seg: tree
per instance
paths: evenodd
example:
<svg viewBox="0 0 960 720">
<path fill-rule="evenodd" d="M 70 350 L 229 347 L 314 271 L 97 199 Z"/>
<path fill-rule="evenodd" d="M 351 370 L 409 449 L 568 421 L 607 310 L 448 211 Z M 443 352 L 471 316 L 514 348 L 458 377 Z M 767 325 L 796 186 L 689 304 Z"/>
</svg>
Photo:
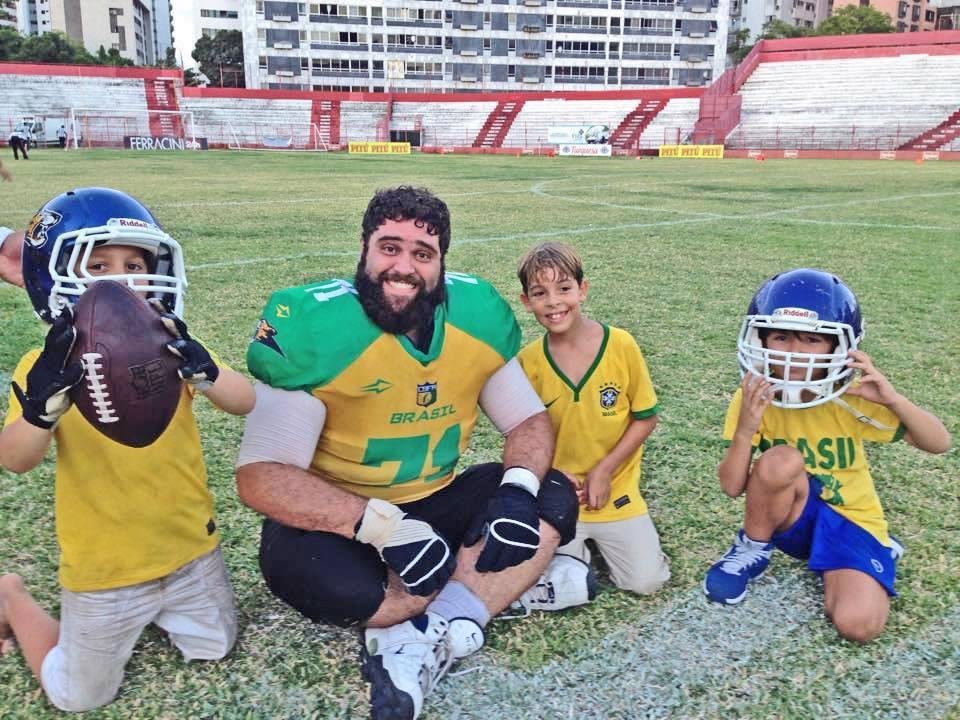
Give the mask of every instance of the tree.
<svg viewBox="0 0 960 720">
<path fill-rule="evenodd" d="M 891 33 L 895 31 L 892 19 L 888 14 L 868 6 L 847 5 L 833 12 L 832 15 L 819 24 L 815 30 L 815 35 L 845 35 L 871 33 Z"/>
<path fill-rule="evenodd" d="M 0 61 L 10 61 L 17 57 L 19 54 L 23 39 L 13 28 L 3 27 L 0 30 Z"/>
<path fill-rule="evenodd" d="M 102 65 L 121 66 L 133 66 L 136 64 L 131 60 L 122 56 L 117 48 L 111 48 L 108 52 L 102 44 L 98 49 L 97 58 L 97 63 Z"/>
<path fill-rule="evenodd" d="M 754 44 L 749 42 L 750 34 L 749 28 L 741 28 L 728 36 L 728 53 L 732 58 L 734 64 L 739 64 L 749 53 L 752 49 Z"/>
<path fill-rule="evenodd" d="M 58 31 L 53 31 L 38 35 L 32 35 L 22 38 L 19 50 L 13 60 L 29 62 L 79 64 L 96 64 L 95 58 L 80 45 L 63 33 Z"/>
<path fill-rule="evenodd" d="M 774 19 L 764 25 L 761 39 L 780 39 L 805 37 L 814 33 L 810 28 L 802 27 L 791 24 L 779 19 Z"/>
<path fill-rule="evenodd" d="M 200 72 L 209 78 L 211 87 L 245 87 L 243 72 L 243 52 L 242 33 L 237 30 L 220 30 L 212 37 L 202 36 L 197 42 L 191 56 L 198 62 Z"/>
</svg>

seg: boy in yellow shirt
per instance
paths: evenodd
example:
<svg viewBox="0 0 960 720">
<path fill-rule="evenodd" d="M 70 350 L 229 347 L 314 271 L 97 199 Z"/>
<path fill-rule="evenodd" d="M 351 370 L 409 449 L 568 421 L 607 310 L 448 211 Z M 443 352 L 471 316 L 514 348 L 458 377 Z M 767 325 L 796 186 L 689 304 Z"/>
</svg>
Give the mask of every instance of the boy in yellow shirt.
<svg viewBox="0 0 960 720">
<path fill-rule="evenodd" d="M 218 363 L 198 341 L 189 335 L 180 317 L 185 279 L 180 246 L 160 228 L 148 209 L 127 194 L 104 188 L 82 188 L 59 195 L 41 207 L 27 231 L 23 251 L 24 283 L 37 315 L 51 325 L 43 350 L 28 351 L 14 371 L 9 408 L 0 439 L 0 466 L 19 474 L 38 466 L 54 438 L 57 446 L 55 513 L 60 551 L 61 619 L 52 618 L 33 600 L 16 573 L 0 576 L 0 642 L 9 651 L 15 638 L 51 702 L 61 710 L 84 711 L 109 703 L 118 691 L 127 661 L 142 630 L 152 621 L 165 630 L 186 659 L 221 659 L 232 647 L 236 634 L 234 598 L 221 554 L 197 427 L 190 406 L 199 391 L 221 409 L 240 416 L 253 409 L 253 387 L 244 377 Z M 160 438 L 144 449 L 117 444 L 94 429 L 71 404 L 68 391 L 81 379 L 82 365 L 68 360 L 75 340 L 72 305 L 90 284 L 102 278 L 124 282 L 148 297 L 172 335 L 168 349 L 182 359 L 180 374 L 184 381 L 176 414 Z"/>
<path fill-rule="evenodd" d="M 738 341 L 738 358 L 743 379 L 728 408 L 723 434 L 730 444 L 717 470 L 722 490 L 731 497 L 746 494 L 744 523 L 729 551 L 707 571 L 703 588 L 710 601 L 735 605 L 745 599 L 748 583 L 765 572 L 774 547 L 803 560 L 823 579 L 825 612 L 844 639 L 869 642 L 884 630 L 894 589 L 896 564 L 904 549 L 890 534 L 864 451 L 864 441 L 890 442 L 903 438 L 908 444 L 930 453 L 947 452 L 951 437 L 941 421 L 900 394 L 859 347 L 864 332 L 860 308 L 852 291 L 837 277 L 820 270 L 801 268 L 778 274 L 766 281 L 752 298 Z"/>
<path fill-rule="evenodd" d="M 529 251 L 520 261 L 518 275 L 522 288 L 521 301 L 548 332 L 521 350 L 518 359 L 547 409 L 558 437 L 552 466 L 566 473 L 577 488 L 581 506 L 575 539 L 560 548 L 543 578 L 518 601 L 526 609 L 558 609 L 592 599 L 593 587 L 585 594 L 575 565 L 589 565 L 591 554 L 584 541 L 592 539 L 608 565 L 612 582 L 619 588 L 642 594 L 654 593 L 670 578 L 669 566 L 645 502 L 639 491 L 640 469 L 644 443 L 657 424 L 658 402 L 642 353 L 633 337 L 625 331 L 587 318 L 580 311 L 588 289 L 581 260 L 571 248 L 557 243 L 545 243 Z"/>
</svg>

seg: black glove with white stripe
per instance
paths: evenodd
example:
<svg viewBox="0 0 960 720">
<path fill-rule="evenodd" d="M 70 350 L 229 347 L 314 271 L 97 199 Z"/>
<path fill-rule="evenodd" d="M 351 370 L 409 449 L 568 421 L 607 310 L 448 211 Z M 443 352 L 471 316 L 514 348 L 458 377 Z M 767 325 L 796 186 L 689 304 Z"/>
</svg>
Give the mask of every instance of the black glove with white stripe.
<svg viewBox="0 0 960 720">
<path fill-rule="evenodd" d="M 21 406 L 23 419 L 34 426 L 44 429 L 52 429 L 63 414 L 68 410 L 72 403 L 68 393 L 83 377 L 83 364 L 79 361 L 69 362 L 70 354 L 76 340 L 76 330 L 73 324 L 73 306 L 63 306 L 61 313 L 54 321 L 46 337 L 43 350 L 26 376 L 26 392 L 15 382 L 11 383 L 13 392 Z"/>
<path fill-rule="evenodd" d="M 539 522 L 536 496 L 526 487 L 505 480 L 489 501 L 486 510 L 475 518 L 464 539 L 464 546 L 473 546 L 486 533 L 486 542 L 475 565 L 477 572 L 498 572 L 510 567 L 516 566 L 532 558 L 538 549 L 540 541 Z"/>
<path fill-rule="evenodd" d="M 376 549 L 387 566 L 397 573 L 409 593 L 420 596 L 428 596 L 445 585 L 455 569 L 456 561 L 447 543 L 430 524 L 404 512 L 398 507 L 384 500 L 370 499 L 357 526 L 354 539 L 371 545 Z"/>
</svg>

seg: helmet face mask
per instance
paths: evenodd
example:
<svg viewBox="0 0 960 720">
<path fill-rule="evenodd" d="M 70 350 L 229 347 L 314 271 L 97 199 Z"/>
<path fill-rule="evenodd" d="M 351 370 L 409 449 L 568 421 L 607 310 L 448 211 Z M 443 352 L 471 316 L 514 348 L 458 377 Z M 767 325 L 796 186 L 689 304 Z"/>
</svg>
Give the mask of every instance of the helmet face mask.
<svg viewBox="0 0 960 720">
<path fill-rule="evenodd" d="M 776 276 L 766 282 L 754 297 L 741 327 L 738 343 L 738 362 L 742 376 L 749 374 L 765 378 L 773 387 L 775 394 L 772 404 L 777 407 L 797 409 L 819 405 L 835 399 L 845 392 L 854 378 L 854 371 L 847 366 L 849 359 L 848 352 L 857 348 L 862 339 L 863 329 L 859 306 L 853 293 L 835 276 L 818 270 L 797 269 Z M 814 333 L 829 337 L 833 347 L 829 353 L 786 352 L 767 348 L 764 338 L 772 331 Z"/>
<path fill-rule="evenodd" d="M 58 316 L 65 304 L 74 303 L 91 283 L 105 279 L 120 282 L 149 297 L 158 297 L 170 311 L 182 317 L 184 292 L 187 284 L 180 245 L 160 228 L 150 212 L 135 199 L 119 191 L 102 188 L 83 188 L 62 194 L 45 204 L 30 223 L 25 240 L 23 259 L 24 282 L 35 311 L 41 319 L 50 322 Z M 86 268 L 94 249 L 105 245 L 133 247 L 142 251 L 149 267 L 149 273 L 132 274 L 91 275 Z"/>
</svg>

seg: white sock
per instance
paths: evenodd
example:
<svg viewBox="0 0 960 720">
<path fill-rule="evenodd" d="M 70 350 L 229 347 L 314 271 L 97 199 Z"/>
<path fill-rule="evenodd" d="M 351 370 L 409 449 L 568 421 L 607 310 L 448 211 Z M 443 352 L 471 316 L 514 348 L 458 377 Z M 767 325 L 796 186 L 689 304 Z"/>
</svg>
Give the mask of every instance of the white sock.
<svg viewBox="0 0 960 720">
<path fill-rule="evenodd" d="M 490 619 L 490 613 L 482 601 L 465 585 L 457 581 L 451 580 L 444 587 L 432 602 L 427 606 L 427 611 L 435 613 L 448 621 L 458 618 L 467 618 L 474 621 L 482 628 L 486 626 Z"/>
</svg>

